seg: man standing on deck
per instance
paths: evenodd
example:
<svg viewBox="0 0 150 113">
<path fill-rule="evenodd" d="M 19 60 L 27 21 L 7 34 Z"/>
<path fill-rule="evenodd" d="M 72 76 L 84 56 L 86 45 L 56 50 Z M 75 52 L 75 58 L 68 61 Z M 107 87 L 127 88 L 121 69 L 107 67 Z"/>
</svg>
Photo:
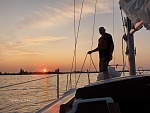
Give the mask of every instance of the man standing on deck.
<svg viewBox="0 0 150 113">
<path fill-rule="evenodd" d="M 99 54 L 99 59 L 100 57 L 99 62 L 99 71 L 102 72 L 103 72 L 104 78 L 105 79 L 109 79 L 108 68 L 107 68 L 109 63 L 112 59 L 112 55 L 114 50 L 114 44 L 112 38 L 113 37 L 109 34 L 104 31 L 106 31 L 104 27 L 100 27 L 99 30 L 99 34 L 100 32 L 101 36 L 98 40 L 98 47 L 90 51 L 88 51 L 88 54 L 90 54 L 94 52 L 97 52 L 98 50 Z"/>
</svg>

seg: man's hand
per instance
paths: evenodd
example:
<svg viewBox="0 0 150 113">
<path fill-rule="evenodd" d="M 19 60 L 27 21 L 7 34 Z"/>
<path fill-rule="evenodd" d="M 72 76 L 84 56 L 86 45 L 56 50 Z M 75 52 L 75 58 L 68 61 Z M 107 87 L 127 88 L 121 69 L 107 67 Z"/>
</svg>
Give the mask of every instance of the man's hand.
<svg viewBox="0 0 150 113">
<path fill-rule="evenodd" d="M 93 51 L 88 51 L 87 54 L 91 54 L 92 52 Z"/>
</svg>

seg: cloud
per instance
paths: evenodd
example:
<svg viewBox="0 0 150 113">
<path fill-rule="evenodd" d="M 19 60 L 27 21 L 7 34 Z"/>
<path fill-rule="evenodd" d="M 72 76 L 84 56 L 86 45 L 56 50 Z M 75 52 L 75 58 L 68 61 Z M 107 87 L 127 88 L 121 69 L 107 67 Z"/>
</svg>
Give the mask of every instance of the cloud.
<svg viewBox="0 0 150 113">
<path fill-rule="evenodd" d="M 33 52 L 25 50 L 12 50 L 4 53 L 6 54 L 4 55 L 44 55 L 44 54 L 36 52 Z"/>
<path fill-rule="evenodd" d="M 6 45 L 13 48 L 24 48 L 34 46 L 45 45 L 45 43 L 57 41 L 62 40 L 68 38 L 66 37 L 56 37 L 46 36 L 43 36 L 39 37 L 24 37 L 22 40 L 14 42 L 10 41 L 12 42 L 6 42 L 7 44 Z"/>
<path fill-rule="evenodd" d="M 66 2 L 68 3 L 64 3 L 60 2 L 56 4 L 52 7 L 53 6 L 46 6 L 45 8 L 34 11 L 33 10 L 31 15 L 27 17 L 24 17 L 20 18 L 20 23 L 19 28 L 27 29 L 28 28 L 36 28 L 38 29 L 51 27 L 57 25 L 64 24 L 73 21 L 74 14 L 73 13 L 73 2 L 71 1 Z M 90 0 L 86 1 L 85 1 L 84 5 L 83 14 L 82 16 L 84 17 L 85 16 L 88 14 L 93 14 L 95 10 L 94 8 L 95 2 L 96 1 Z M 108 2 L 109 0 L 102 0 L 97 3 L 97 11 L 101 13 L 109 13 L 111 10 L 110 6 Z M 81 0 L 77 0 L 79 1 L 76 1 L 76 19 L 78 19 L 81 11 Z"/>
<path fill-rule="evenodd" d="M 98 0 L 96 5 L 97 13 L 111 13 L 112 12 L 110 0 Z M 87 14 L 94 14 L 95 12 L 95 6 L 96 0 L 87 0 L 89 1 L 85 1 L 83 11 L 85 12 L 82 12 L 86 15 Z M 78 5 L 77 10 L 78 8 L 78 13 L 80 13 L 81 8 L 80 10 L 81 6 L 79 4 Z"/>
<path fill-rule="evenodd" d="M 28 54 L 33 55 L 43 55 L 43 53 L 40 53 L 31 51 L 30 47 L 37 47 L 41 45 L 45 45 L 51 42 L 62 40 L 68 38 L 66 37 L 56 37 L 46 36 L 43 36 L 39 37 L 25 37 L 21 40 L 13 42 L 14 41 L 8 42 L 4 42 L 0 44 L 3 45 L 3 50 L 4 48 L 3 53 L 4 53 L 8 55 L 8 54 L 11 55 L 15 55 L 13 54 L 17 55 L 15 54 L 21 55 L 25 54 L 30 55 Z"/>
<path fill-rule="evenodd" d="M 20 24 L 19 28 L 25 28 L 25 29 L 29 28 L 40 29 L 51 27 L 56 25 L 57 24 L 64 24 L 66 22 L 70 21 L 70 18 L 72 18 L 72 12 L 71 14 L 70 9 L 71 7 L 66 5 L 63 7 L 65 7 L 64 9 L 60 8 L 50 7 L 45 7 L 45 9 L 37 11 L 32 12 L 32 16 L 21 18 L 20 19 Z"/>
</svg>

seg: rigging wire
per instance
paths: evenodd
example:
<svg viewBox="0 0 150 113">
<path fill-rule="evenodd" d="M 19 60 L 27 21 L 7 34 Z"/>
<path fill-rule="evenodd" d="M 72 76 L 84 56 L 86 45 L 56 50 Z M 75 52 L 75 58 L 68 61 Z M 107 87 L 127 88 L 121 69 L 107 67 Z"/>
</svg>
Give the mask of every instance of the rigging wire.
<svg viewBox="0 0 150 113">
<path fill-rule="evenodd" d="M 75 45 L 73 58 L 71 70 L 72 73 L 74 62 L 75 64 L 75 73 L 76 71 L 76 56 L 77 46 L 77 42 L 79 35 L 80 28 L 82 15 L 83 8 L 84 4 L 84 0 L 82 2 L 81 10 L 79 20 L 77 32 L 76 34 L 76 28 L 75 23 L 76 25 L 75 20 L 75 16 L 76 18 L 75 11 L 76 13 L 75 6 L 76 6 L 75 3 L 76 3 L 75 0 L 74 1 L 74 31 L 75 39 L 75 43 L 74 47 Z M 72 89 L 72 83 L 71 72 L 70 74 L 70 79 L 69 84 L 70 82 L 70 86 Z M 75 82 L 76 82 L 76 81 L 75 80 Z"/>
<path fill-rule="evenodd" d="M 84 65 L 86 61 L 87 57 L 88 54 L 86 54 L 82 67 L 80 72 L 84 71 L 83 70 Z M 81 73 L 80 73 L 76 82 L 75 87 L 76 88 L 80 77 L 81 75 Z"/>
<path fill-rule="evenodd" d="M 96 10 L 97 4 L 97 0 L 95 2 L 95 7 L 94 20 L 93 27 L 92 38 L 91 51 L 93 46 L 94 33 L 95 29 L 96 17 Z M 91 56 L 90 54 L 90 56 L 91 60 L 90 61 L 89 72 L 91 67 L 91 63 L 92 61 L 92 63 L 94 66 L 94 67 L 96 70 L 97 71 L 96 67 Z M 84 62 L 82 66 L 81 71 L 82 72 L 84 65 L 87 57 L 87 53 L 84 61 Z M 77 86 L 81 73 L 80 73 L 76 82 L 75 88 L 76 86 L 77 88 Z"/>
<path fill-rule="evenodd" d="M 74 63 L 75 67 L 75 73 L 76 71 L 76 44 L 77 40 L 76 33 L 76 23 L 75 18 L 76 20 L 76 13 L 75 15 L 76 11 L 76 6 L 75 8 L 76 4 L 75 0 L 74 1 L 74 29 L 75 41 L 75 65 Z M 75 82 L 76 80 L 76 72 L 75 74 Z"/>
<path fill-rule="evenodd" d="M 114 33 L 114 28 L 115 20 L 114 22 L 115 18 L 114 20 L 115 14 L 114 16 L 115 12 L 114 14 L 115 10 L 114 4 L 115 6 L 114 1 L 114 0 L 113 1 L 113 34 L 114 43 L 115 45 L 115 40 L 114 36 L 115 38 Z M 113 57 L 114 61 L 114 66 L 115 64 L 115 47 L 114 50 L 114 59 Z"/>
<path fill-rule="evenodd" d="M 96 0 L 95 5 L 95 9 L 94 18 L 93 29 L 92 38 L 91 51 L 93 47 L 94 32 L 95 30 L 96 16 L 97 6 L 97 0 Z"/>
<path fill-rule="evenodd" d="M 76 86 L 77 88 L 77 85 L 81 75 L 81 73 L 83 70 L 84 65 L 86 61 L 87 57 L 88 54 L 87 53 L 83 63 L 80 73 L 76 82 L 75 88 Z M 90 54 L 91 61 L 96 71 L 97 73 L 98 71 L 95 65 L 91 55 Z"/>
<path fill-rule="evenodd" d="M 91 60 L 94 67 L 96 71 L 97 73 L 98 71 L 95 65 L 91 55 L 90 56 Z"/>
<path fill-rule="evenodd" d="M 73 21 L 74 21 L 74 38 L 75 38 L 75 45 L 74 46 L 75 48 L 74 49 L 73 61 L 72 61 L 71 72 L 73 71 L 73 66 L 75 61 L 76 62 L 75 58 L 76 59 L 76 21 L 75 20 L 76 19 L 76 15 L 75 12 L 76 12 L 76 3 L 75 0 L 74 0 L 74 10 L 73 11 L 74 11 L 74 18 Z M 69 76 L 70 77 L 70 80 L 69 80 L 69 86 L 70 86 L 70 88 L 72 88 L 72 77 L 71 77 L 71 73 L 70 73 L 70 76 Z M 75 63 L 76 66 L 76 63 Z M 77 68 L 75 67 L 75 68 Z M 76 69 L 75 69 L 76 70 Z M 67 90 L 67 89 L 66 90 Z"/>
<path fill-rule="evenodd" d="M 94 20 L 93 27 L 92 38 L 91 51 L 93 47 L 94 32 L 95 30 L 96 17 L 97 5 L 97 0 L 95 2 L 95 7 Z M 90 59 L 89 72 L 91 68 L 91 61 Z M 90 54 L 91 60 L 92 58 Z M 92 63 L 94 63 L 93 60 Z"/>
</svg>

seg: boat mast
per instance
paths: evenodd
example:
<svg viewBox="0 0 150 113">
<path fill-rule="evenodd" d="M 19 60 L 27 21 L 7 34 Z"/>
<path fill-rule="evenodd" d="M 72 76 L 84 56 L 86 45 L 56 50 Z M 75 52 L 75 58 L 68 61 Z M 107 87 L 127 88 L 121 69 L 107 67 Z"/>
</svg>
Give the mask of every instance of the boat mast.
<svg viewBox="0 0 150 113">
<path fill-rule="evenodd" d="M 129 53 L 128 57 L 129 63 L 129 75 L 136 75 L 135 59 L 134 45 L 134 38 L 133 34 L 130 34 L 130 30 L 133 28 L 131 28 L 132 24 L 131 21 L 127 16 L 127 32 L 128 36 L 127 34 L 128 41 L 128 45 Z"/>
</svg>

